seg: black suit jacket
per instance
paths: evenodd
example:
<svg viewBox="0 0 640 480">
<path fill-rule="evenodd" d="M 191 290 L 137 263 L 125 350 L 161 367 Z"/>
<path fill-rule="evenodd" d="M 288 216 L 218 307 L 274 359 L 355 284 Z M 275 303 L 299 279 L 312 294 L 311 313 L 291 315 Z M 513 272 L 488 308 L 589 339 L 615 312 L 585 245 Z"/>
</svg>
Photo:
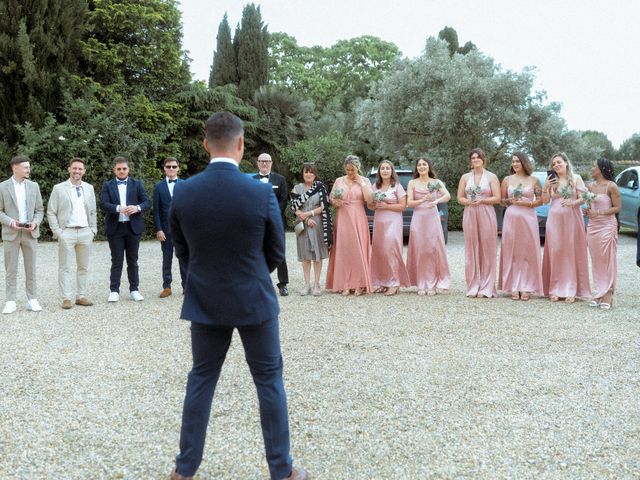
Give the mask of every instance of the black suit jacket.
<svg viewBox="0 0 640 480">
<path fill-rule="evenodd" d="M 271 183 L 274 192 L 278 201 L 279 207 L 283 216 L 288 204 L 289 194 L 288 189 L 285 177 L 272 171 L 269 175 L 269 183 Z M 260 174 L 258 173 L 252 178 L 260 180 Z"/>
<path fill-rule="evenodd" d="M 143 216 L 144 212 L 150 209 L 150 201 L 143 186 L 142 181 L 133 179 L 130 176 L 127 180 L 127 194 L 126 205 L 139 205 L 141 209 L 140 212 L 130 216 L 130 226 L 132 231 L 137 235 L 141 235 L 145 229 L 145 224 Z M 100 206 L 104 213 L 105 225 L 105 232 L 107 236 L 112 235 L 116 232 L 119 219 L 119 214 L 116 209 L 120 204 L 120 199 L 117 186 L 116 178 L 103 183 L 100 199 Z"/>
<path fill-rule="evenodd" d="M 217 162 L 209 165 L 206 170 L 184 181 L 174 192 L 170 214 L 171 229 L 177 257 L 189 266 L 181 318 L 203 324 L 226 326 L 258 325 L 278 317 L 279 307 L 270 274 L 284 259 L 284 231 L 276 198 L 270 185 L 257 182 L 239 171 L 236 165 L 226 162 Z"/>
<path fill-rule="evenodd" d="M 170 194 L 168 184 L 166 178 L 154 185 L 153 202 L 153 220 L 156 231 L 162 230 L 166 234 L 170 234 L 169 214 L 172 198 Z M 174 195 L 178 184 L 183 181 L 177 178 L 174 188 Z"/>
</svg>

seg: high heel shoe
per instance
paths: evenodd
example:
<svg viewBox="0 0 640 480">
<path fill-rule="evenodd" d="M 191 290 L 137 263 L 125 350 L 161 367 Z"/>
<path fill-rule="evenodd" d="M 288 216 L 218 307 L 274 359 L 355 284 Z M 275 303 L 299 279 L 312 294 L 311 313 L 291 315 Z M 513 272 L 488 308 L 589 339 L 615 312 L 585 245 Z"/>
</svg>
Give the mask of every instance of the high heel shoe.
<svg viewBox="0 0 640 480">
<path fill-rule="evenodd" d="M 520 299 L 520 295 L 519 292 L 514 291 L 513 293 L 512 291 L 511 298 L 513 300 L 518 300 Z"/>
<path fill-rule="evenodd" d="M 381 286 L 380 286 L 375 289 L 374 289 L 373 293 L 384 293 L 388 290 L 387 287 Z"/>
<path fill-rule="evenodd" d="M 550 301 L 553 302 L 557 302 L 559 301 L 559 297 L 554 295 L 553 295 L 549 297 Z"/>
<path fill-rule="evenodd" d="M 350 291 L 349 289 L 346 289 L 342 291 L 341 295 L 344 296 L 349 296 L 351 292 Z"/>
<path fill-rule="evenodd" d="M 392 288 L 388 288 L 387 291 L 383 294 L 386 296 L 392 296 L 398 294 L 399 288 L 397 287 L 390 287 Z"/>
<path fill-rule="evenodd" d="M 529 299 L 530 298 L 528 293 L 524 292 L 521 295 L 521 300 L 524 301 L 528 301 Z"/>
<path fill-rule="evenodd" d="M 354 292 L 355 297 L 356 296 L 360 296 L 364 294 L 364 289 L 360 288 L 356 288 Z"/>
<path fill-rule="evenodd" d="M 569 304 L 573 304 L 575 301 L 575 297 L 566 297 L 565 299 L 565 303 Z"/>
</svg>

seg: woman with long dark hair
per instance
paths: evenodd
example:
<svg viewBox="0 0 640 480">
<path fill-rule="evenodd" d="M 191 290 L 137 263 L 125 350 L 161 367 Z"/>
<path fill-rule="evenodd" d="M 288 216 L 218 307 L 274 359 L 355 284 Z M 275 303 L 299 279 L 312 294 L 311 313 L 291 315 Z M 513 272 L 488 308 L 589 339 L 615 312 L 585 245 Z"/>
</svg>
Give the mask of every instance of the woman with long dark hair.
<svg viewBox="0 0 640 480">
<path fill-rule="evenodd" d="M 621 205 L 620 194 L 614 179 L 615 175 L 612 162 L 605 158 L 600 158 L 592 165 L 591 174 L 594 181 L 589 185 L 586 199 L 588 208 L 584 211 L 589 219 L 587 230 L 587 243 L 592 262 L 592 271 L 594 286 L 593 299 L 589 305 L 607 310 L 612 306 L 617 274 L 617 264 L 618 222 L 616 217 Z"/>
</svg>

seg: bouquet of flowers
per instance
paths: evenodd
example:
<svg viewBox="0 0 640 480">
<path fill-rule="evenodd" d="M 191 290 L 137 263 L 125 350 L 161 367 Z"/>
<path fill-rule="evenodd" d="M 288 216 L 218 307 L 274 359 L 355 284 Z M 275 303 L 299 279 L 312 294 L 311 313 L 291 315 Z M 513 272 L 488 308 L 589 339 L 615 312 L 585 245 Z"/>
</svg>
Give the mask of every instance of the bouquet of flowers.
<svg viewBox="0 0 640 480">
<path fill-rule="evenodd" d="M 481 190 L 480 186 L 477 186 L 473 188 L 469 187 L 465 191 L 467 195 L 471 200 L 475 200 L 477 196 L 481 191 Z"/>
<path fill-rule="evenodd" d="M 587 190 L 582 193 L 582 198 L 585 202 L 587 208 L 591 208 L 591 205 L 596 196 L 596 194 L 588 190 Z"/>
<path fill-rule="evenodd" d="M 342 199 L 344 193 L 342 188 L 335 188 L 333 191 L 332 195 L 334 199 Z"/>
<path fill-rule="evenodd" d="M 427 186 L 430 193 L 432 193 L 440 190 L 440 182 L 438 181 L 432 181 L 434 182 L 429 182 Z"/>
<path fill-rule="evenodd" d="M 516 200 L 520 200 L 523 198 L 524 192 L 524 188 L 522 184 L 518 184 L 513 190 L 513 198 Z"/>
<path fill-rule="evenodd" d="M 376 191 L 373 195 L 374 200 L 375 202 L 379 202 L 383 201 L 386 197 L 386 195 L 385 193 L 380 191 Z"/>
<path fill-rule="evenodd" d="M 572 188 L 567 185 L 563 186 L 559 188 L 559 193 L 563 199 L 569 199 L 573 196 L 573 192 Z"/>
</svg>

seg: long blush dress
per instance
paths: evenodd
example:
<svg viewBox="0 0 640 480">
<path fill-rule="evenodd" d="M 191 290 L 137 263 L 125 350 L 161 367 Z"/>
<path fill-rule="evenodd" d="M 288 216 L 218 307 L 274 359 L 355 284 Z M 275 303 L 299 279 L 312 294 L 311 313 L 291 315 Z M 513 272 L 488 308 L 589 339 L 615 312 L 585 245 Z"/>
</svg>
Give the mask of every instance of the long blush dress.
<svg viewBox="0 0 640 480">
<path fill-rule="evenodd" d="M 371 260 L 371 284 L 375 286 L 387 287 L 410 286 L 409 277 L 403 259 L 403 217 L 401 211 L 375 210 L 373 232 Z M 407 193 L 398 181 L 394 187 L 390 187 L 384 192 L 386 196 L 382 201 L 388 204 L 396 204 L 405 199 Z M 376 188 L 374 183 L 372 188 L 373 192 L 381 191 Z"/>
<path fill-rule="evenodd" d="M 587 241 L 592 263 L 592 271 L 594 286 L 593 298 L 600 298 L 615 289 L 617 270 L 617 246 L 618 242 L 617 221 L 614 215 L 603 215 L 589 218 L 587 230 Z M 594 210 L 605 210 L 612 207 L 611 198 L 606 194 L 597 194 L 590 207 Z"/>
<path fill-rule="evenodd" d="M 344 181 L 344 177 L 340 177 L 335 181 L 332 193 L 339 187 L 343 192 L 343 205 L 337 208 L 334 229 L 334 242 L 330 252 L 328 268 L 326 278 L 326 288 L 335 292 L 364 288 L 368 293 L 372 291 L 371 283 L 369 250 L 370 245 L 368 224 L 364 207 L 364 198 L 361 187 L 355 183 L 349 189 Z"/>
<path fill-rule="evenodd" d="M 465 206 L 463 216 L 465 278 L 467 286 L 467 296 L 478 296 L 493 297 L 497 296 L 496 287 L 496 270 L 498 239 L 497 234 L 497 221 L 494 206 L 482 204 L 474 206 Z M 476 195 L 476 199 L 485 199 L 493 196 L 486 172 L 484 172 L 478 186 L 481 190 Z M 466 190 L 476 188 L 473 173 L 467 181 Z M 471 196 L 467 191 L 466 196 L 471 200 Z"/>
<path fill-rule="evenodd" d="M 549 296 L 556 296 L 561 298 L 572 297 L 590 297 L 587 250 L 586 239 L 583 216 L 580 207 L 562 207 L 562 197 L 557 196 L 552 200 L 547 219 L 542 272 L 544 295 Z M 578 191 L 574 189 L 571 199 L 574 200 L 578 198 Z"/>
<path fill-rule="evenodd" d="M 419 290 L 432 291 L 438 289 L 449 290 L 451 282 L 451 278 L 446 254 L 445 243 L 438 208 L 428 208 L 426 204 L 419 204 L 413 210 L 410 231 L 407 259 L 407 267 L 412 285 L 416 285 Z M 416 185 L 414 189 L 414 199 L 418 200 L 430 193 L 427 187 L 420 187 Z M 432 197 L 435 201 L 443 195 L 439 192 L 432 192 Z"/>
<path fill-rule="evenodd" d="M 538 223 L 535 209 L 524 206 L 512 205 L 507 207 L 503 220 L 498 290 L 509 292 L 524 292 L 542 295 L 543 289 L 541 266 L 541 254 Z M 523 199 L 533 201 L 535 197 L 533 188 L 528 186 L 523 189 Z M 508 193 L 508 198 L 513 198 L 514 187 L 509 186 Z"/>
</svg>

